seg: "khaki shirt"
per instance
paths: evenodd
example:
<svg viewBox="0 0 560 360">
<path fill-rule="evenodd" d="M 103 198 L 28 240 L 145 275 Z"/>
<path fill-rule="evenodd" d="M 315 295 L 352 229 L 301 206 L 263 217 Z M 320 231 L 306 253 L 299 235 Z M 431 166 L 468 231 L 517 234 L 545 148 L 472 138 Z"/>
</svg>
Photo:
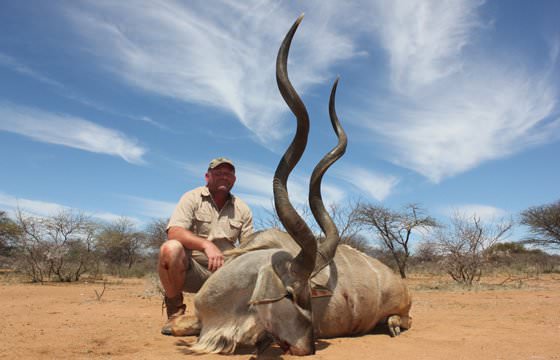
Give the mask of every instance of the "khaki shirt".
<svg viewBox="0 0 560 360">
<path fill-rule="evenodd" d="M 196 235 L 207 239 L 214 242 L 222 251 L 235 247 L 236 242 L 243 243 L 253 231 L 253 223 L 251 211 L 246 203 L 239 198 L 232 195 L 219 212 L 207 187 L 203 186 L 185 193 L 177 204 L 168 224 L 167 229 L 173 226 L 177 226 L 182 227 L 192 232 Z M 206 257 L 200 251 L 193 251 L 193 257 L 197 260 L 205 261 L 200 256 Z"/>
</svg>

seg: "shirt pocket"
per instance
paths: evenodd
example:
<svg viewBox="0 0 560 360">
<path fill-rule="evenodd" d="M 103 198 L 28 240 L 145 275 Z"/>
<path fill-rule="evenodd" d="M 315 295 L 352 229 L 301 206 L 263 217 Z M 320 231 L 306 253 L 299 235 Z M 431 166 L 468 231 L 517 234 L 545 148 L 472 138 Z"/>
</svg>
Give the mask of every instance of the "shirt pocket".
<svg viewBox="0 0 560 360">
<path fill-rule="evenodd" d="M 242 221 L 234 219 L 229 219 L 229 223 L 230 227 L 229 231 L 229 235 L 228 237 L 232 240 L 230 241 L 234 241 L 238 239 L 240 235 L 242 226 Z"/>
<path fill-rule="evenodd" d="M 196 235 L 207 238 L 211 230 L 212 218 L 211 214 L 207 213 L 196 213 L 195 216 L 195 235 Z"/>
</svg>

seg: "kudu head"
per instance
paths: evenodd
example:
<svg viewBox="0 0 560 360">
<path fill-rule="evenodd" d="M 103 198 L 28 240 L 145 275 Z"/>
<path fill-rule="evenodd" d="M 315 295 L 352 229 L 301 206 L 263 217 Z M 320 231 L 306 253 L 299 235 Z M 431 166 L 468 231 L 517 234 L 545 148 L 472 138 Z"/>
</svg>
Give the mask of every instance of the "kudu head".
<svg viewBox="0 0 560 360">
<path fill-rule="evenodd" d="M 339 238 L 337 229 L 324 207 L 320 193 L 320 184 L 323 175 L 330 166 L 343 155 L 346 147 L 346 136 L 339 123 L 334 108 L 334 101 L 338 80 L 334 83 L 329 106 L 331 122 L 339 139 L 338 145 L 322 159 L 316 167 L 311 178 L 309 198 L 313 214 L 327 236 L 319 248 L 316 237 L 305 222 L 296 211 L 289 200 L 287 189 L 287 178 L 302 156 L 306 146 L 309 129 L 309 118 L 305 106 L 288 79 L 287 70 L 287 61 L 291 41 L 304 15 L 301 15 L 292 26 L 282 42 L 277 57 L 276 72 L 278 87 L 284 99 L 297 119 L 297 130 L 292 142 L 284 154 L 276 170 L 273 183 L 274 201 L 277 213 L 288 234 L 297 242 L 301 249 L 295 257 L 284 251 L 277 252 L 272 256 L 271 263 L 259 269 L 258 279 L 251 299 L 267 332 L 284 350 L 296 355 L 307 355 L 315 353 L 311 299 L 310 276 L 328 263 L 334 254 Z M 319 252 L 321 259 L 316 259 Z"/>
</svg>

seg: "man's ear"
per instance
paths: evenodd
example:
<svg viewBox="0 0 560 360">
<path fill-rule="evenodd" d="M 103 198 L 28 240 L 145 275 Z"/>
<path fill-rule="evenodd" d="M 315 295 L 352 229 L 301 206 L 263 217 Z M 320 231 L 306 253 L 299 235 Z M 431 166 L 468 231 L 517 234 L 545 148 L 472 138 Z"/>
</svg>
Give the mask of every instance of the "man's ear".
<svg viewBox="0 0 560 360">
<path fill-rule="evenodd" d="M 311 294 L 312 298 L 321 297 L 328 297 L 333 295 L 332 291 L 326 287 L 316 284 L 312 284 L 311 289 Z"/>
<path fill-rule="evenodd" d="M 260 268 L 254 290 L 251 298 L 249 304 L 253 305 L 260 304 L 264 304 L 278 301 L 286 296 L 286 289 L 282 281 L 274 270 L 271 264 L 267 264 Z"/>
</svg>

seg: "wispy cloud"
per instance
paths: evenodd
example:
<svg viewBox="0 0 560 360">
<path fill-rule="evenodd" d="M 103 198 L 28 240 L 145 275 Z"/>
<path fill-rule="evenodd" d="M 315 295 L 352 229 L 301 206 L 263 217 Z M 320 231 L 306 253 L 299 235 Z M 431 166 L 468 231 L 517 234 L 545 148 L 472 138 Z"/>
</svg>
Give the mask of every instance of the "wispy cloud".
<svg viewBox="0 0 560 360">
<path fill-rule="evenodd" d="M 399 1 L 389 3 L 381 1 L 380 11 L 387 15 L 378 28 L 383 43 L 391 58 L 390 65 L 394 86 L 375 106 L 374 114 L 385 120 L 371 121 L 371 111 L 364 112 L 362 126 L 372 129 L 377 139 L 382 137 L 387 159 L 398 165 L 411 169 L 438 183 L 443 179 L 469 170 L 487 161 L 498 159 L 559 138 L 560 120 L 558 116 L 558 89 L 549 72 L 557 62 L 557 49 L 552 48 L 550 61 L 539 70 L 520 65 L 524 56 L 513 56 L 515 49 L 509 49 L 506 57 L 491 51 L 480 53 L 480 47 L 469 53 L 465 44 L 479 45 L 473 40 L 473 30 L 481 23 L 476 12 L 481 3 L 474 1 L 435 2 L 427 1 L 409 2 Z M 490 26 L 483 31 L 492 31 Z M 414 11 L 414 16 L 406 17 Z M 402 21 L 411 18 L 410 22 Z"/>
<path fill-rule="evenodd" d="M 13 211 L 20 210 L 31 215 L 43 217 L 44 216 L 51 216 L 64 211 L 71 211 L 69 210 L 82 211 L 79 209 L 75 209 L 68 206 L 56 203 L 42 201 L 22 198 L 0 192 L 0 207 L 9 211 Z M 113 222 L 121 218 L 123 216 L 107 212 L 100 212 L 84 211 L 85 214 L 94 218 L 109 222 Z M 138 224 L 141 222 L 138 219 L 131 217 L 131 220 Z"/>
<path fill-rule="evenodd" d="M 168 127 L 158 122 L 147 116 L 129 116 L 127 117 L 131 118 L 145 122 L 149 124 L 157 127 L 163 130 L 170 130 Z"/>
<path fill-rule="evenodd" d="M 0 65 L 12 70 L 20 74 L 54 87 L 62 96 L 99 111 L 113 115 L 124 117 L 138 121 L 142 121 L 159 128 L 163 130 L 169 130 L 169 128 L 146 116 L 138 116 L 120 113 L 111 109 L 108 107 L 78 94 L 67 86 L 35 70 L 29 66 L 8 55 L 0 53 Z"/>
<path fill-rule="evenodd" d="M 259 1 L 240 2 L 214 1 L 212 8 L 197 2 L 181 3 L 174 1 L 141 1 L 136 3 L 99 1 L 74 6 L 66 10 L 75 27 L 88 40 L 92 50 L 104 61 L 102 65 L 133 86 L 187 102 L 217 107 L 233 114 L 261 140 L 274 140 L 285 134 L 280 117 L 288 110 L 278 95 L 274 78 L 274 70 L 277 47 L 286 30 L 286 26 L 294 21 L 297 14 L 278 1 Z M 336 7 L 328 6 L 321 10 L 321 17 L 313 17 L 305 23 L 315 31 L 299 31 L 290 56 L 291 76 L 298 91 L 305 92 L 307 88 L 324 80 L 330 67 L 337 62 L 355 56 L 355 45 L 349 37 L 333 31 L 337 16 Z"/>
<path fill-rule="evenodd" d="M 271 207 L 273 198 L 272 185 L 274 170 L 266 168 L 262 166 L 246 162 L 240 162 L 236 167 L 236 172 L 238 180 L 236 184 L 240 190 L 248 194 L 253 194 L 255 200 L 266 207 Z M 309 186 L 309 175 L 301 175 L 296 171 L 291 174 L 287 185 L 291 201 L 298 206 L 307 206 L 308 202 Z M 323 198 L 326 203 L 337 202 L 344 198 L 345 192 L 337 186 L 327 183 L 323 183 L 322 188 Z"/>
<path fill-rule="evenodd" d="M 14 105 L 7 103 L 0 103 L 0 131 L 6 131 L 19 134 L 41 142 L 56 144 L 92 152 L 118 156 L 130 163 L 139 164 L 144 163 L 143 156 L 147 150 L 139 145 L 137 141 L 116 130 L 104 127 L 87 120 L 64 114 L 55 114 L 33 108 Z"/>
<path fill-rule="evenodd" d="M 66 206 L 60 204 L 28 199 L 23 198 L 19 198 L 6 194 L 0 192 L 0 205 L 6 209 L 13 211 L 19 208 L 20 209 L 26 212 L 33 213 L 31 214 L 42 216 L 52 215 L 65 210 L 69 210 L 70 208 Z"/>
<path fill-rule="evenodd" d="M 377 14 L 374 29 L 390 58 L 391 77 L 395 88 L 399 91 L 406 93 L 450 75 L 460 70 L 462 66 L 461 51 L 469 43 L 472 30 L 481 26 L 481 22 L 477 15 L 477 9 L 482 5 L 483 1 L 462 0 L 456 1 L 409 1 L 405 0 L 387 1 L 380 0 L 373 2 L 373 13 Z"/>
<path fill-rule="evenodd" d="M 359 192 L 359 193 L 373 198 L 379 201 L 382 201 L 390 195 L 399 182 L 399 178 L 395 176 L 376 173 L 360 167 L 348 165 L 345 165 L 334 171 L 334 174 L 338 177 L 353 185 Z"/>
<path fill-rule="evenodd" d="M 47 84 L 53 86 L 60 88 L 64 88 L 64 85 L 57 81 L 34 70 L 27 65 L 22 63 L 18 61 L 12 57 L 5 54 L 0 53 L 0 66 L 8 68 L 18 73 L 34 79 Z"/>
<path fill-rule="evenodd" d="M 135 217 L 131 216 L 120 215 L 107 212 L 86 212 L 86 214 L 96 219 L 102 220 L 102 222 L 105 222 L 110 223 L 119 221 L 124 218 L 125 218 L 133 222 L 135 225 L 139 226 L 144 223 L 139 219 Z"/>
<path fill-rule="evenodd" d="M 160 218 L 166 218 L 170 217 L 174 210 L 177 202 L 167 202 L 158 200 L 148 199 L 134 196 L 130 196 L 126 195 L 128 196 L 123 196 L 128 202 L 132 204 L 137 213 L 145 216 L 159 219 Z"/>
<path fill-rule="evenodd" d="M 273 204 L 272 197 L 269 197 L 252 193 L 248 193 L 241 191 L 236 193 L 236 195 L 252 207 L 254 212 L 255 209 L 261 209 L 270 210 L 274 208 Z"/>
<path fill-rule="evenodd" d="M 147 116 L 141 115 L 137 115 L 119 112 L 103 104 L 93 100 L 85 97 L 73 91 L 66 87 L 63 87 L 61 93 L 61 95 L 69 99 L 77 102 L 88 107 L 104 113 L 110 115 L 117 116 L 123 118 L 130 119 L 136 121 L 140 121 L 156 127 L 162 130 L 170 131 L 170 129 L 162 123 L 158 122 Z"/>
<path fill-rule="evenodd" d="M 445 208 L 441 211 L 445 216 L 452 217 L 456 215 L 469 218 L 475 216 L 479 218 L 484 221 L 494 221 L 504 217 L 508 215 L 507 211 L 493 206 L 477 204 L 463 204 L 461 205 L 450 206 Z"/>
<path fill-rule="evenodd" d="M 394 163 L 414 170 L 437 183 L 443 179 L 471 169 L 486 161 L 497 159 L 522 151 L 529 147 L 548 142 L 559 137 L 560 119 L 554 117 L 557 100 L 556 90 L 544 75 L 530 75 L 521 70 L 504 67 L 499 68 L 489 65 L 481 72 L 474 72 L 455 79 L 457 87 L 449 87 L 447 91 L 443 89 L 434 96 L 416 101 L 412 98 L 406 109 L 399 109 L 396 103 L 392 113 L 394 120 L 368 125 L 385 139 L 390 158 Z"/>
<path fill-rule="evenodd" d="M 326 207 L 329 204 L 336 204 L 343 205 L 342 202 L 347 198 L 348 192 L 340 187 L 331 184 L 327 183 L 322 185 L 322 197 Z"/>
<path fill-rule="evenodd" d="M 505 57 L 492 49 L 483 49 L 478 41 L 484 33 L 493 31 L 490 20 L 483 20 L 480 13 L 485 1 L 458 0 L 452 1 L 357 1 L 349 3 L 309 1 L 303 6 L 310 11 L 293 44 L 290 56 L 290 77 L 301 95 L 317 84 L 325 82 L 334 66 L 376 48 L 362 40 L 381 45 L 387 56 L 371 63 L 383 70 L 388 66 L 391 82 L 383 95 L 367 89 L 378 89 L 384 85 L 361 84 L 369 107 L 364 109 L 359 126 L 365 127 L 384 140 L 386 159 L 400 166 L 414 170 L 436 183 L 488 161 L 501 158 L 559 137 L 560 120 L 557 115 L 557 87 L 547 70 L 522 68 L 523 56 L 503 43 Z M 274 66 L 278 43 L 298 13 L 285 2 L 262 0 L 245 2 L 215 1 L 212 8 L 195 1 L 186 3 L 167 0 L 159 2 L 141 1 L 135 3 L 102 1 L 75 4 L 64 9 L 74 27 L 87 40 L 83 44 L 97 56 L 98 64 L 130 85 L 181 101 L 219 108 L 234 115 L 265 144 L 274 144 L 291 129 L 282 121 L 288 109 L 279 96 L 274 79 Z M 385 179 L 374 197 L 384 199 L 393 187 L 395 179 Z M 557 63 L 558 45 L 556 41 L 551 51 L 551 63 Z M 297 181 L 292 193 L 296 200 L 306 193 L 305 188 L 299 192 Z M 372 120 L 372 114 L 382 114 L 384 121 Z"/>
</svg>

